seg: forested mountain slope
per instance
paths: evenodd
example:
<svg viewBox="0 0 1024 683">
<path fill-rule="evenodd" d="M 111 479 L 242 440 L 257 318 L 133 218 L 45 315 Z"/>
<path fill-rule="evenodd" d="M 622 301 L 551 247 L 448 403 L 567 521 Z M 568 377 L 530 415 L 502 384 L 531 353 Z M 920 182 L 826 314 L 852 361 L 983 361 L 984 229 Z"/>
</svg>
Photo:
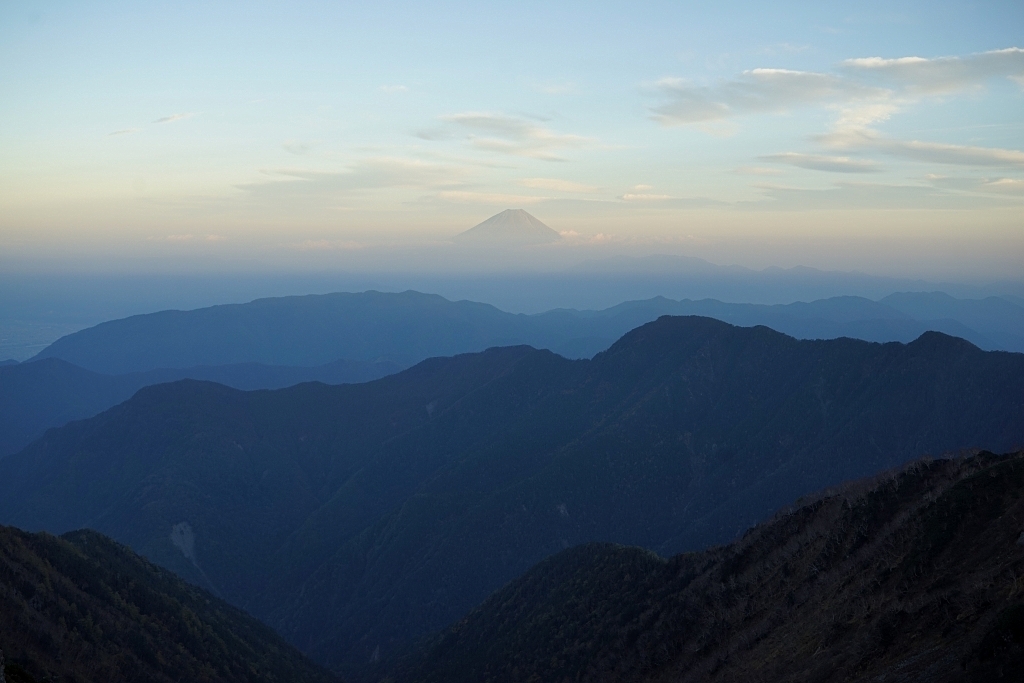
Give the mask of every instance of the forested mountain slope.
<svg viewBox="0 0 1024 683">
<path fill-rule="evenodd" d="M 400 681 L 459 683 L 537 681 L 756 683 L 780 681 L 929 683 L 1019 681 L 1024 665 L 1024 452 L 1004 457 L 983 454 L 973 458 L 918 463 L 901 472 L 834 491 L 754 529 L 729 546 L 663 559 L 643 549 L 601 544 L 576 547 L 549 558 L 487 599 L 482 605 L 389 673 Z"/>
<path fill-rule="evenodd" d="M 93 531 L 74 531 L 60 538 L 45 534 L 28 534 L 10 527 L 0 527 L 0 660 L 5 660 L 7 683 L 146 681 L 157 683 L 180 681 L 295 683 L 326 683 L 340 680 L 308 660 L 267 627 L 250 616 L 182 580 Z"/>
</svg>

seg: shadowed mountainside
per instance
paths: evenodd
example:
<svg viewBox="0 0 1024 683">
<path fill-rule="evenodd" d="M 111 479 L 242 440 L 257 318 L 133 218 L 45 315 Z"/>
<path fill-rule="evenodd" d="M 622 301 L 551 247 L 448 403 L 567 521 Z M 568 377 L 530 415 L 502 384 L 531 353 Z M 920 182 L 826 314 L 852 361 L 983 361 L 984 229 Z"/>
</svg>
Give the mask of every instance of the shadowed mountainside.
<svg viewBox="0 0 1024 683">
<path fill-rule="evenodd" d="M 219 681 L 323 683 L 340 680 L 316 666 L 256 619 L 191 585 L 95 532 L 75 531 L 58 538 L 47 534 L 28 534 L 10 527 L 0 527 L 0 660 L 5 659 L 7 683 L 29 683 L 58 680 L 104 683 L 111 681 Z"/>
<path fill-rule="evenodd" d="M 129 398 L 141 387 L 186 378 L 214 381 L 239 389 L 279 388 L 307 381 L 319 381 L 332 384 L 369 381 L 393 373 L 402 368 L 387 361 L 339 361 L 316 367 L 267 366 L 255 363 L 186 368 L 161 369 L 122 375 L 107 375 L 90 371 L 56 358 L 46 358 L 37 361 L 0 367 L 0 458 L 23 448 L 49 428 L 63 425 L 70 421 L 90 417 Z"/>
<path fill-rule="evenodd" d="M 1024 453 L 1003 457 L 984 454 L 968 459 L 916 463 L 905 470 L 833 491 L 753 529 L 731 545 L 664 560 L 644 549 L 600 544 L 576 547 L 549 558 L 487 599 L 482 605 L 390 672 L 396 680 L 445 683 L 542 681 L 751 683 L 779 681 L 928 683 L 1018 681 L 1024 665 Z"/>
<path fill-rule="evenodd" d="M 538 561 L 570 546 L 595 540 L 642 546 L 665 555 L 728 541 L 798 496 L 920 457 L 972 446 L 1005 451 L 1024 444 L 1024 355 L 982 351 L 962 340 L 931 332 L 909 344 L 877 344 L 853 340 L 799 341 L 763 327 L 740 328 L 706 318 L 663 318 L 635 330 L 592 360 L 570 361 L 545 351 L 520 346 L 427 361 L 391 377 L 360 385 L 305 384 L 277 391 L 239 392 L 216 384 L 188 381 L 151 387 L 95 418 L 54 430 L 25 450 L 0 462 L 0 521 L 31 529 L 96 528 L 260 617 L 316 660 L 356 675 L 374 660 L 446 625 Z"/>
</svg>

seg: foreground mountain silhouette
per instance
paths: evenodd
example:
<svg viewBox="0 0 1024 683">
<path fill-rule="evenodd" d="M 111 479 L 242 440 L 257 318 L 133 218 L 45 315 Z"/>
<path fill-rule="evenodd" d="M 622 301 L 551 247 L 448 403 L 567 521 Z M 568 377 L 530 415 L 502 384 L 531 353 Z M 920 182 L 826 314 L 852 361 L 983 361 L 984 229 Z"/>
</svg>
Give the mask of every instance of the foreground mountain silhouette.
<svg viewBox="0 0 1024 683">
<path fill-rule="evenodd" d="M 9 683 L 143 681 L 158 683 L 180 681 L 295 683 L 327 683 L 339 679 L 310 662 L 273 631 L 250 616 L 148 562 L 127 549 L 92 531 L 75 531 L 58 538 L 45 534 L 27 534 L 11 527 L 0 527 L 0 677 Z"/>
<path fill-rule="evenodd" d="M 551 243 L 561 239 L 559 233 L 549 227 L 523 209 L 508 209 L 497 214 L 477 225 L 455 236 L 453 240 L 459 243 L 497 246 Z"/>
<path fill-rule="evenodd" d="M 1020 681 L 1024 666 L 1024 532 L 1024 452 L 1004 457 L 984 454 L 968 459 L 918 463 L 901 472 L 836 490 L 754 529 L 732 545 L 664 560 L 644 549 L 600 544 L 569 549 L 543 562 L 502 589 L 392 673 L 393 680 L 428 683 L 579 681 L 742 683 L 761 681 L 980 683 Z"/>
<path fill-rule="evenodd" d="M 120 406 L 57 430 L 0 463 L 0 522 L 57 532 L 88 526 L 124 542 L 151 559 L 255 614 L 316 660 L 358 677 L 378 655 L 385 657 L 453 621 L 533 564 L 567 547 L 595 540 L 641 546 L 666 555 L 728 541 L 801 495 L 930 454 L 975 447 L 1006 451 L 1024 443 L 1024 354 L 982 351 L 960 339 L 929 332 L 910 344 L 878 344 L 852 340 L 800 341 L 763 327 L 739 328 L 704 317 L 666 317 L 632 331 L 592 360 L 573 361 L 526 347 L 495 348 L 482 353 L 432 359 L 391 377 L 360 385 L 305 384 L 277 391 L 242 392 L 195 380 L 148 387 Z M 180 544 L 182 533 L 195 540 L 187 553 Z"/>
</svg>

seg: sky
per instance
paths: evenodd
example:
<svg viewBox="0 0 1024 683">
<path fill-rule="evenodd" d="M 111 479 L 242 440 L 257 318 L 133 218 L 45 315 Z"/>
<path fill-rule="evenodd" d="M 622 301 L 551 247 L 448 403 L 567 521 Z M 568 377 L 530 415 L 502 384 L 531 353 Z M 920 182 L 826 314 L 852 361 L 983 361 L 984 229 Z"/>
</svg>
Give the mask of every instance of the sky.
<svg viewBox="0 0 1024 683">
<path fill-rule="evenodd" d="M 528 258 L 551 264 L 592 255 L 674 253 L 754 267 L 803 265 L 920 278 L 1021 278 L 1024 261 L 1024 2 L 717 2 L 375 2 L 2 2 L 0 6 L 0 267 L 10 272 L 137 270 L 459 268 L 445 240 L 506 208 L 524 208 L 563 235 L 562 244 Z"/>
</svg>

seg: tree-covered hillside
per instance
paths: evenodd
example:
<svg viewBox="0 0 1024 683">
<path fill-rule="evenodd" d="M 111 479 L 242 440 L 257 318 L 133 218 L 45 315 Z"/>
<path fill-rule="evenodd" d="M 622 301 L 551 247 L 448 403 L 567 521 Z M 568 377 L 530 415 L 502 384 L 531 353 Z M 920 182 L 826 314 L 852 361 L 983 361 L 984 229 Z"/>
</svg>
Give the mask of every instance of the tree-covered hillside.
<svg viewBox="0 0 1024 683">
<path fill-rule="evenodd" d="M 95 532 L 75 531 L 58 538 L 45 533 L 29 534 L 10 527 L 0 527 L 0 650 L 8 683 L 144 681 L 155 683 L 182 681 L 269 683 L 326 683 L 339 680 L 313 664 L 266 626 L 236 608 L 191 585 Z"/>
<path fill-rule="evenodd" d="M 389 674 L 399 681 L 459 683 L 540 681 L 753 683 L 777 681 L 930 683 L 1020 681 L 1024 662 L 1024 454 L 1001 457 L 985 454 L 970 459 L 921 462 L 903 471 L 831 492 L 755 529 L 728 546 L 664 559 L 638 548 L 596 544 L 572 548 L 546 560 L 500 591 Z"/>
</svg>

